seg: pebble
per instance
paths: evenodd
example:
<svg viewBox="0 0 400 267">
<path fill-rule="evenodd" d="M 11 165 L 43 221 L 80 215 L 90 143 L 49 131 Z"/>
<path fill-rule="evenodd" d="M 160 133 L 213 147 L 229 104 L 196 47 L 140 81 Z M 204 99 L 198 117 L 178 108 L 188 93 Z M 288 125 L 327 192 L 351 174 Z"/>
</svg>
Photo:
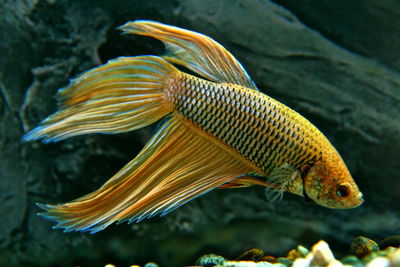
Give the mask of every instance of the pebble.
<svg viewBox="0 0 400 267">
<path fill-rule="evenodd" d="M 217 267 L 286 267 L 284 266 L 286 265 L 274 263 L 276 264 L 265 262 L 258 262 L 240 261 L 235 262 L 233 261 L 229 261 L 224 264 Z"/>
<path fill-rule="evenodd" d="M 277 262 L 282 264 L 286 266 L 292 266 L 293 262 L 293 261 L 287 258 L 281 257 L 277 259 Z"/>
<path fill-rule="evenodd" d="M 302 258 L 306 256 L 304 255 L 302 255 L 299 251 L 298 249 L 293 249 L 291 250 L 290 250 L 286 257 L 286 258 L 291 260 L 293 261 L 299 258 Z"/>
<path fill-rule="evenodd" d="M 311 265 L 325 266 L 335 259 L 333 254 L 328 245 L 325 241 L 321 240 L 312 247 L 313 258 L 311 262 Z"/>
<path fill-rule="evenodd" d="M 292 267 L 309 267 L 311 263 L 311 259 L 301 258 L 298 259 L 293 262 L 293 263 Z"/>
<path fill-rule="evenodd" d="M 298 249 L 293 249 L 287 254 L 286 258 L 293 261 L 299 258 L 303 258 L 307 256 L 310 252 L 308 249 L 300 245 L 296 248 Z"/>
<path fill-rule="evenodd" d="M 390 267 L 390 262 L 387 258 L 381 257 L 377 257 L 367 263 L 366 267 Z"/>
<path fill-rule="evenodd" d="M 251 249 L 247 251 L 246 251 L 240 255 L 237 259 L 238 261 L 249 260 L 255 261 L 259 261 L 263 258 L 264 254 L 264 251 L 261 249 L 253 248 L 255 249 Z"/>
<path fill-rule="evenodd" d="M 391 263 L 392 266 L 400 266 L 400 249 L 397 249 L 388 253 L 387 257 Z"/>
<path fill-rule="evenodd" d="M 346 265 L 349 265 L 355 267 L 363 267 L 364 265 L 358 257 L 351 255 L 352 256 L 347 256 L 341 260 L 342 263 Z"/>
<path fill-rule="evenodd" d="M 303 256 L 301 257 L 306 257 L 310 252 L 308 249 L 303 246 L 299 245 L 297 248 L 298 252 Z"/>
<path fill-rule="evenodd" d="M 276 263 L 277 261 L 277 259 L 273 256 L 264 256 L 259 260 L 262 261 L 266 261 L 270 263 Z"/>
<path fill-rule="evenodd" d="M 361 236 L 357 236 L 353 241 L 350 246 L 350 253 L 360 258 L 365 257 L 365 256 L 370 254 L 379 250 L 379 248 L 378 244 L 374 241 L 368 238 Z"/>
<path fill-rule="evenodd" d="M 226 262 L 226 260 L 224 257 L 213 254 L 206 254 L 201 257 L 196 261 L 196 265 L 205 266 L 213 266 L 224 265 L 222 264 Z"/>
<path fill-rule="evenodd" d="M 211 267 L 213 266 L 218 267 L 400 267 L 400 248 L 390 246 L 385 249 L 379 250 L 377 243 L 372 240 L 365 237 L 360 236 L 355 238 L 351 245 L 351 251 L 353 255 L 346 256 L 341 261 L 337 260 L 326 242 L 321 240 L 312 247 L 311 251 L 302 246 L 299 246 L 288 253 L 286 257 L 281 257 L 277 258 L 270 256 L 263 256 L 264 252 L 260 249 L 254 249 L 247 251 L 241 255 L 239 261 L 229 261 L 222 257 L 212 254 L 205 255 L 197 261 L 197 265 Z"/>
<path fill-rule="evenodd" d="M 344 266 L 339 260 L 333 259 L 335 260 L 330 261 L 328 265 L 325 266 L 329 267 L 342 267 Z"/>
</svg>

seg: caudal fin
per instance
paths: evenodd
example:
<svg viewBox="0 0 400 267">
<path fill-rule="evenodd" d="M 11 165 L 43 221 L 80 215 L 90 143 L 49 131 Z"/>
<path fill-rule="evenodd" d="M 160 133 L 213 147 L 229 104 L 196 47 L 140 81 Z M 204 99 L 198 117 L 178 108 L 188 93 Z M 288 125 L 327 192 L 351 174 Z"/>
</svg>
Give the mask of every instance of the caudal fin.
<svg viewBox="0 0 400 267">
<path fill-rule="evenodd" d="M 165 93 L 165 83 L 168 78 L 175 74 L 178 70 L 162 58 L 155 56 L 140 56 L 138 57 L 121 57 L 110 61 L 106 64 L 93 69 L 83 74 L 73 81 L 66 87 L 58 91 L 57 97 L 59 104 L 59 110 L 41 122 L 40 125 L 24 136 L 24 141 L 29 141 L 41 139 L 45 142 L 58 141 L 73 136 L 90 133 L 119 133 L 134 130 L 148 125 L 160 119 L 173 110 L 168 102 Z"/>
</svg>

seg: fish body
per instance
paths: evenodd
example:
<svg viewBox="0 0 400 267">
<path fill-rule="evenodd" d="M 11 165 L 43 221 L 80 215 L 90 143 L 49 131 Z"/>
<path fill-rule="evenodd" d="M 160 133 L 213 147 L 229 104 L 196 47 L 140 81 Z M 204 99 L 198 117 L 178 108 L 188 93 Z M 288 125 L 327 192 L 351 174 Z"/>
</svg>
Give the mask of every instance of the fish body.
<svg viewBox="0 0 400 267">
<path fill-rule="evenodd" d="M 217 84 L 182 73 L 174 81 L 170 87 L 174 109 L 181 115 L 201 129 L 214 137 L 238 153 L 249 162 L 256 166 L 258 172 L 262 173 L 266 176 L 274 169 L 279 167 L 286 163 L 298 168 L 315 160 L 319 160 L 327 144 L 326 139 L 313 125 L 296 112 L 286 106 L 262 93 L 242 86 L 231 84 Z"/>
<path fill-rule="evenodd" d="M 96 232 L 115 222 L 126 221 L 138 221 L 159 214 L 163 215 L 196 197 L 216 188 L 228 188 L 259 185 L 269 188 L 272 195 L 286 191 L 309 198 L 321 205 L 332 208 L 352 208 L 362 203 L 362 196 L 339 154 L 324 135 L 306 119 L 290 108 L 259 91 L 239 62 L 220 45 L 209 37 L 197 33 L 151 21 L 134 21 L 120 27 L 124 32 L 150 36 L 162 40 L 168 52 L 162 57 L 153 56 L 121 57 L 84 73 L 65 88 L 60 90 L 57 95 L 61 108 L 23 138 L 27 140 L 42 139 L 46 142 L 55 141 L 82 134 L 93 133 L 116 133 L 135 130 L 167 117 L 139 155 L 96 191 L 66 204 L 52 205 L 39 204 L 45 211 L 42 215 L 57 222 L 56 228 Z M 198 77 L 180 71 L 171 64 L 181 65 L 197 73 Z"/>
</svg>

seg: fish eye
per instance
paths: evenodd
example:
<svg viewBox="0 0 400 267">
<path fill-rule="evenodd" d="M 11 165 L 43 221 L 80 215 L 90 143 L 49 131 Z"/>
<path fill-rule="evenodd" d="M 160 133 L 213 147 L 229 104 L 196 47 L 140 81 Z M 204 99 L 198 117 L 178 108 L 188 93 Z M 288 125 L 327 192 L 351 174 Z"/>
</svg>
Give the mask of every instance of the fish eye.
<svg viewBox="0 0 400 267">
<path fill-rule="evenodd" d="M 348 196 L 349 196 L 350 192 L 350 190 L 348 186 L 342 184 L 338 186 L 336 190 L 336 195 L 339 197 L 344 198 Z"/>
</svg>

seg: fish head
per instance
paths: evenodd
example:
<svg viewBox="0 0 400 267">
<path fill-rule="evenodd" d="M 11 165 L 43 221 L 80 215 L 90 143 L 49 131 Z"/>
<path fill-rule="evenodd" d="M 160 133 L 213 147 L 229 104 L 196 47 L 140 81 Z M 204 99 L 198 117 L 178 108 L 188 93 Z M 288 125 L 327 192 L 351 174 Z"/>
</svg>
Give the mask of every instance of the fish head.
<svg viewBox="0 0 400 267">
<path fill-rule="evenodd" d="M 318 161 L 313 164 L 303 179 L 304 193 L 306 195 L 319 205 L 330 208 L 339 209 L 355 208 L 363 203 L 362 193 L 361 193 L 344 163 L 341 159 L 332 162 L 322 161 Z"/>
</svg>

